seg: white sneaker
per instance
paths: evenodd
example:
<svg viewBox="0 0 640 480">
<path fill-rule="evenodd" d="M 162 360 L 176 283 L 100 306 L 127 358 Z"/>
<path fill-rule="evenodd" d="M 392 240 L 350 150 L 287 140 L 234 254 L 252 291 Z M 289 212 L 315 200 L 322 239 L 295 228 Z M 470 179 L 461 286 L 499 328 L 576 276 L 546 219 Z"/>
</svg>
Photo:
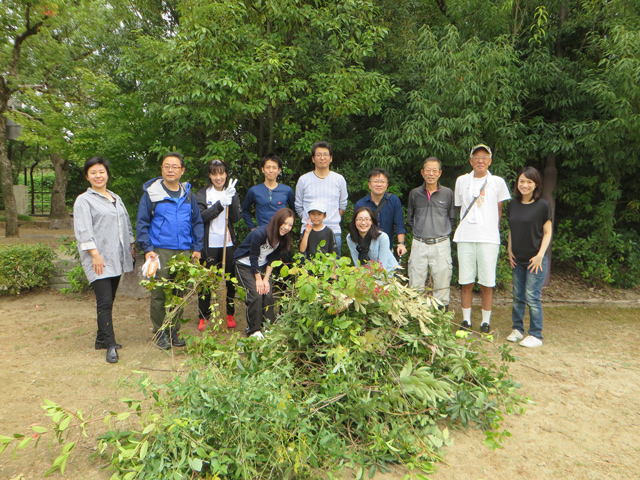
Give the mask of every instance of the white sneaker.
<svg viewBox="0 0 640 480">
<path fill-rule="evenodd" d="M 256 340 L 260 340 L 264 339 L 264 336 L 261 331 L 256 331 L 251 335 L 249 336 L 258 339 Z"/>
<path fill-rule="evenodd" d="M 512 342 L 517 342 L 523 339 L 523 334 L 518 331 L 519 330 L 514 329 L 511 333 L 506 339 L 507 341 Z"/>
<path fill-rule="evenodd" d="M 534 348 L 542 346 L 543 342 L 539 339 L 533 336 L 529 335 L 523 340 L 519 343 L 520 346 L 530 348 Z"/>
</svg>

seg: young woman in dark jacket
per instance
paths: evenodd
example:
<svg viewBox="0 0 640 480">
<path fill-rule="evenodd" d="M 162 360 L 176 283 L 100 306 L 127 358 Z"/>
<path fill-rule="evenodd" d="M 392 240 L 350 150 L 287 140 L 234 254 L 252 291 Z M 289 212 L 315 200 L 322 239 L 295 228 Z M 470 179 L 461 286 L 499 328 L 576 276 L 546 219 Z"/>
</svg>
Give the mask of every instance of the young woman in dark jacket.
<svg viewBox="0 0 640 480">
<path fill-rule="evenodd" d="M 268 224 L 258 227 L 251 231 L 235 253 L 235 266 L 238 280 L 246 291 L 247 319 L 247 335 L 262 339 L 263 319 L 272 323 L 275 319 L 271 278 L 272 262 L 281 259 L 283 253 L 288 252 L 291 246 L 292 229 L 294 221 L 294 212 L 288 208 L 282 208 L 276 212 Z"/>
<path fill-rule="evenodd" d="M 208 165 L 207 187 L 196 192 L 196 198 L 204 224 L 204 248 L 202 254 L 201 262 L 209 266 L 218 266 L 222 265 L 224 249 L 226 245 L 225 272 L 233 276 L 233 261 L 236 237 L 233 227 L 242 217 L 239 198 L 235 188 L 235 181 L 230 186 L 226 164 L 221 160 L 212 160 Z M 200 321 L 198 330 L 204 330 L 206 321 L 211 317 L 211 293 L 207 292 L 200 297 L 198 301 Z M 234 320 L 234 309 L 235 286 L 233 282 L 227 280 L 227 296 L 226 300 L 227 310 L 227 328 L 233 328 L 237 325 Z M 227 215 L 228 208 L 228 223 L 226 227 L 227 237 L 224 238 Z"/>
</svg>

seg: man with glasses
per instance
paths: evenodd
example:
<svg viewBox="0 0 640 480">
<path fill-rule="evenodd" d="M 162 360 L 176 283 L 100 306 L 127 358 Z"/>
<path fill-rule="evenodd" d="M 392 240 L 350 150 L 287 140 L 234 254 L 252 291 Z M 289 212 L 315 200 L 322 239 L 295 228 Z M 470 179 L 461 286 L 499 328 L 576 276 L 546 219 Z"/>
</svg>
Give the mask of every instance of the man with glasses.
<svg viewBox="0 0 640 480">
<path fill-rule="evenodd" d="M 388 193 L 387 190 L 389 183 L 389 175 L 388 171 L 382 168 L 373 168 L 368 175 L 368 186 L 371 193 L 358 201 L 355 205 L 354 210 L 360 207 L 367 207 L 374 211 L 377 215 L 379 228 L 389 236 L 391 250 L 393 250 L 393 238 L 397 235 L 397 253 L 399 257 L 406 253 L 405 238 L 406 230 L 404 222 L 402 206 L 400 199 L 395 195 Z"/>
<path fill-rule="evenodd" d="M 322 202 L 326 208 L 326 217 L 324 224 L 334 232 L 339 258 L 342 244 L 340 222 L 347 206 L 348 195 L 346 182 L 343 176 L 330 170 L 330 165 L 332 161 L 332 147 L 327 141 L 319 141 L 312 145 L 311 150 L 313 162 L 315 166 L 314 170 L 301 176 L 296 185 L 295 200 L 295 208 L 302 221 L 302 225 L 306 225 L 310 205 L 315 202 Z"/>
<path fill-rule="evenodd" d="M 161 267 L 156 271 L 155 278 L 170 278 L 168 263 L 173 256 L 180 254 L 199 260 L 203 247 L 204 227 L 197 201 L 191 191 L 191 185 L 187 182 L 179 183 L 185 169 L 184 159 L 179 153 L 171 152 L 162 159 L 162 176 L 148 181 L 143 186 L 144 193 L 140 201 L 137 219 L 137 238 L 146 260 L 159 257 Z M 175 321 L 169 328 L 161 329 L 165 320 L 165 293 L 161 287 L 151 291 L 150 315 L 157 346 L 162 349 L 185 346 L 185 341 L 177 336 L 180 325 L 179 321 Z"/>
<path fill-rule="evenodd" d="M 421 173 L 424 180 L 423 185 L 412 190 L 409 195 L 407 215 L 407 223 L 411 226 L 413 234 L 412 248 L 409 260 L 409 286 L 424 293 L 428 275 L 430 271 L 433 283 L 433 296 L 442 302 L 447 311 L 449 305 L 452 270 L 452 264 L 450 238 L 456 219 L 456 211 L 454 203 L 454 194 L 451 189 L 440 185 L 438 181 L 442 173 L 442 165 L 440 160 L 435 157 L 429 157 L 424 161 Z"/>
<path fill-rule="evenodd" d="M 248 192 L 242 205 L 242 215 L 247 226 L 250 231 L 254 229 L 258 226 L 266 225 L 277 211 L 284 207 L 288 207 L 292 210 L 295 210 L 295 204 L 294 193 L 291 187 L 278 183 L 277 179 L 282 170 L 282 160 L 277 156 L 273 154 L 269 154 L 261 159 L 261 169 L 264 175 L 265 179 L 264 183 L 251 187 Z M 255 207 L 255 224 L 252 217 L 252 211 Z"/>
<path fill-rule="evenodd" d="M 490 148 L 482 143 L 473 147 L 470 154 L 471 173 L 458 177 L 455 187 L 455 205 L 460 208 L 460 221 L 453 239 L 457 244 L 459 268 L 459 282 L 461 286 L 461 297 L 463 320 L 460 329 L 470 329 L 472 325 L 471 320 L 471 310 L 474 284 L 477 279 L 481 289 L 482 309 L 481 333 L 489 333 L 493 294 L 493 288 L 496 282 L 496 267 L 501 244 L 499 226 L 502 213 L 503 201 L 511 199 L 509 190 L 504 179 L 491 174 L 488 169 L 492 161 L 492 153 Z"/>
</svg>

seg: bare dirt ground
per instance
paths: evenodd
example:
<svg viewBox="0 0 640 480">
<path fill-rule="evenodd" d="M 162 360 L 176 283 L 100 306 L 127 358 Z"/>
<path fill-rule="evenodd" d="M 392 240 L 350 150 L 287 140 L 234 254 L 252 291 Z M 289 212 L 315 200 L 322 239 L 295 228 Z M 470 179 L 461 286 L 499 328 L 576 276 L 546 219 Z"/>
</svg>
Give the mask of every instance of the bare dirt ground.
<svg viewBox="0 0 640 480">
<path fill-rule="evenodd" d="M 474 430 L 453 430 L 455 445 L 444 450 L 444 460 L 431 480 L 532 479 L 640 479 L 640 335 L 640 292 L 591 289 L 570 275 L 553 275 L 551 286 L 544 290 L 545 309 L 544 346 L 533 350 L 513 346 L 517 360 L 511 367 L 512 374 L 522 385 L 520 393 L 533 401 L 524 414 L 506 416 L 503 425 L 513 436 L 505 440 L 503 449 L 492 451 L 483 445 L 484 433 Z M 112 472 L 101 470 L 104 460 L 90 458 L 97 437 L 105 428 L 100 418 L 106 411 L 122 411 L 121 397 L 142 398 L 134 391 L 118 388 L 122 380 L 135 376 L 132 371 L 145 371 L 158 380 L 168 379 L 186 357 L 179 350 L 169 353 L 160 351 L 152 345 L 147 298 L 137 298 L 120 291 L 114 307 L 114 321 L 117 339 L 123 346 L 118 364 L 106 364 L 103 350 L 94 350 L 95 327 L 95 301 L 92 293 L 81 295 L 66 295 L 45 289 L 17 296 L 0 296 L 0 427 L 0 435 L 28 432 L 31 424 L 48 425 L 41 406 L 46 398 L 70 409 L 80 408 L 98 420 L 88 427 L 89 439 L 80 444 L 63 477 L 57 473 L 50 478 L 89 479 L 109 480 Z M 0 456 L 0 479 L 30 480 L 40 478 L 56 456 L 43 440 L 38 448 L 27 447 L 12 461 L 9 449 Z M 497 296 L 492 322 L 496 342 L 503 342 L 511 327 L 508 293 Z M 376 479 L 400 480 L 406 472 L 398 471 L 376 475 Z M 243 308 L 238 308 L 236 332 L 243 332 L 245 324 Z M 196 326 L 192 321 L 184 329 L 196 334 Z M 189 305 L 187 316 L 195 314 L 194 305 Z M 21 229 L 21 239 L 30 240 Z M 474 306 L 474 320 L 480 312 Z"/>
</svg>

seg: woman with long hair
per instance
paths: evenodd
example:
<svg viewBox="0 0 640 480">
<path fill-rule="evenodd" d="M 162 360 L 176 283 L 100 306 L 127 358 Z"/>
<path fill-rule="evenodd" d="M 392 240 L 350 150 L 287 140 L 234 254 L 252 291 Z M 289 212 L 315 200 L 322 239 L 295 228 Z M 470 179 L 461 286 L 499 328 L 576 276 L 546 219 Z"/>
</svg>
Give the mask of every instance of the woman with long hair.
<svg viewBox="0 0 640 480">
<path fill-rule="evenodd" d="M 235 249 L 236 235 L 232 225 L 242 219 L 239 197 L 235 189 L 235 182 L 230 186 L 226 162 L 216 159 L 208 163 L 207 187 L 198 191 L 195 196 L 199 207 L 204 225 L 204 248 L 202 254 L 201 263 L 210 266 L 221 266 L 224 258 L 225 263 L 224 268 L 225 273 L 233 276 L 233 257 Z M 235 285 L 230 279 L 226 284 L 226 308 L 227 316 L 226 320 L 228 328 L 235 328 L 236 324 L 234 318 L 235 309 L 234 305 Z M 200 296 L 198 304 L 200 320 L 198 328 L 200 331 L 204 330 L 206 321 L 210 319 L 211 291 Z"/>
<path fill-rule="evenodd" d="M 242 286 L 246 291 L 247 317 L 247 335 L 263 339 L 262 331 L 264 320 L 273 323 L 275 319 L 271 274 L 273 269 L 271 265 L 273 261 L 281 259 L 282 255 L 290 250 L 294 215 L 293 211 L 288 208 L 282 208 L 276 212 L 268 224 L 253 229 L 236 251 L 234 257 L 237 276 Z"/>
<path fill-rule="evenodd" d="M 512 332 L 506 339 L 512 342 L 519 342 L 521 346 L 531 348 L 542 346 L 543 311 L 541 301 L 542 288 L 547 270 L 546 252 L 551 240 L 552 232 L 552 215 L 549 203 L 541 198 L 542 190 L 542 182 L 540 174 L 534 167 L 525 167 L 518 173 L 515 186 L 514 198 L 508 206 L 509 229 L 508 240 L 508 253 L 511 266 L 513 283 Z M 523 321 L 527 305 L 529 307 L 530 323 L 529 334 L 525 339 Z"/>
<path fill-rule="evenodd" d="M 392 271 L 400 266 L 391 251 L 389 237 L 379 228 L 377 216 L 373 210 L 367 207 L 357 207 L 354 212 L 350 226 L 350 232 L 347 238 L 347 242 L 353 261 L 355 265 L 361 264 L 362 265 L 368 262 L 379 262 L 385 270 Z"/>
<path fill-rule="evenodd" d="M 109 162 L 99 157 L 91 157 L 84 164 L 84 175 L 91 185 L 86 192 L 78 196 L 74 204 L 74 229 L 83 269 L 96 297 L 98 330 L 95 342 L 95 349 L 106 349 L 106 362 L 117 363 L 119 358 L 117 350 L 123 347 L 116 342 L 113 326 L 112 309 L 121 274 L 133 271 L 133 262 L 135 255 L 133 230 L 127 210 L 119 196 L 106 188 L 110 175 Z"/>
</svg>

